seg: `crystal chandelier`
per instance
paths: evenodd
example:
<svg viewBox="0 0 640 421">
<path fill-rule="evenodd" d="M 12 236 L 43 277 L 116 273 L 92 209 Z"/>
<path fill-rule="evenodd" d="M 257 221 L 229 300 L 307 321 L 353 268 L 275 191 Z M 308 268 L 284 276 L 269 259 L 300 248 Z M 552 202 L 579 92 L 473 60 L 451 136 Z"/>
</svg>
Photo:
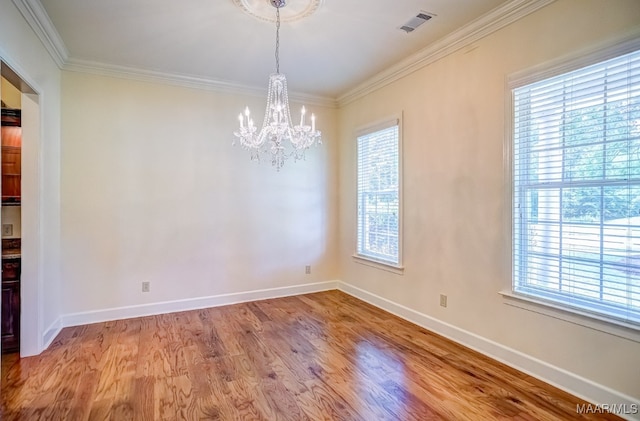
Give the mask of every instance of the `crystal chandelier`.
<svg viewBox="0 0 640 421">
<path fill-rule="evenodd" d="M 272 165 L 279 171 L 288 157 L 293 156 L 295 160 L 304 159 L 305 150 L 315 144 L 321 144 L 321 132 L 315 128 L 315 114 L 310 114 L 311 125 L 306 124 L 305 119 L 306 109 L 302 106 L 299 124 L 294 126 L 291 117 L 289 108 L 286 77 L 279 70 L 279 48 L 280 8 L 286 5 L 286 0 L 270 0 L 271 5 L 276 8 L 276 46 L 275 51 L 276 73 L 270 74 L 265 115 L 262 126 L 259 132 L 255 126 L 248 107 L 238 117 L 240 125 L 238 131 L 233 132 L 237 139 L 232 143 L 235 144 L 238 139 L 241 146 L 250 151 L 252 160 L 260 161 L 262 155 L 271 159 Z"/>
</svg>

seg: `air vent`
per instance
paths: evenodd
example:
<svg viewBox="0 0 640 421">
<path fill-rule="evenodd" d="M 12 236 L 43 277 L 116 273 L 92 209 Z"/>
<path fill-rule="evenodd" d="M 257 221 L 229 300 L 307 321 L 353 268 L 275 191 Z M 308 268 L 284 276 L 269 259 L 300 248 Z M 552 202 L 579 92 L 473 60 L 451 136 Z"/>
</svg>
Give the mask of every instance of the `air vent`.
<svg viewBox="0 0 640 421">
<path fill-rule="evenodd" d="M 399 28 L 407 33 L 412 32 L 428 20 L 432 19 L 436 15 L 421 11 L 412 18 L 407 22 Z"/>
</svg>

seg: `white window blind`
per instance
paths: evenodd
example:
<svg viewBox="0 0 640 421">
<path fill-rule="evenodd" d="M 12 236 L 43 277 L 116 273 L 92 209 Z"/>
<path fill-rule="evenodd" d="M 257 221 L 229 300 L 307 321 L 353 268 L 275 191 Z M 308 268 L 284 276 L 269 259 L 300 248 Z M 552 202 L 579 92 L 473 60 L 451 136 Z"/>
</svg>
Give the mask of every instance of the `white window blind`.
<svg viewBox="0 0 640 421">
<path fill-rule="evenodd" d="M 387 125 L 380 129 L 362 135 L 357 138 L 357 255 L 362 257 L 396 266 L 400 264 L 400 249 L 399 245 L 400 227 L 399 219 L 400 211 L 399 182 L 399 123 L 395 119 L 391 125 Z"/>
<path fill-rule="evenodd" d="M 544 299 L 628 323 L 640 324 L 640 50 L 571 72 L 513 89 L 514 107 L 513 203 L 513 292 Z"/>
</svg>

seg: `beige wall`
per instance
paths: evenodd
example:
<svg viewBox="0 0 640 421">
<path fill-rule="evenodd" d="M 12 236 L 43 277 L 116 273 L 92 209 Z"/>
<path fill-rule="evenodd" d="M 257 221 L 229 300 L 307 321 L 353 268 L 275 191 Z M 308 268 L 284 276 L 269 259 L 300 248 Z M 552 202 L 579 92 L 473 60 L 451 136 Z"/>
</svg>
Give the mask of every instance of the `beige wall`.
<svg viewBox="0 0 640 421">
<path fill-rule="evenodd" d="M 255 115 L 263 115 L 264 97 L 248 97 L 71 72 L 63 72 L 62 233 L 62 267 L 65 281 L 63 310 L 66 314 L 280 287 L 337 279 L 336 237 L 337 233 L 336 180 L 337 171 L 336 110 L 307 105 L 318 117 L 318 126 L 324 131 L 324 145 L 308 150 L 306 162 L 288 162 L 278 174 L 267 161 L 260 164 L 250 161 L 248 152 L 232 144 L 240 112 L 249 104 Z M 151 281 L 151 293 L 141 293 L 142 280 Z M 305 275 L 305 265 L 311 265 L 311 275 Z"/>
<path fill-rule="evenodd" d="M 505 137 L 506 78 L 508 74 L 537 65 L 622 34 L 640 22 L 640 2 L 633 0 L 560 0 L 519 21 L 396 82 L 343 107 L 340 111 L 340 235 L 341 279 L 352 285 L 466 331 L 533 357 L 636 398 L 640 397 L 640 343 L 506 305 L 498 292 L 510 287 L 508 227 L 507 183 L 504 179 L 503 144 Z M 404 117 L 404 276 L 357 264 L 352 258 L 355 248 L 355 129 L 400 111 Z M 448 308 L 439 307 L 440 293 L 448 295 Z"/>
<path fill-rule="evenodd" d="M 0 89 L 2 100 L 8 108 L 21 109 L 21 92 L 7 80 L 3 77 L 0 78 L 1 83 L 0 85 Z"/>
</svg>

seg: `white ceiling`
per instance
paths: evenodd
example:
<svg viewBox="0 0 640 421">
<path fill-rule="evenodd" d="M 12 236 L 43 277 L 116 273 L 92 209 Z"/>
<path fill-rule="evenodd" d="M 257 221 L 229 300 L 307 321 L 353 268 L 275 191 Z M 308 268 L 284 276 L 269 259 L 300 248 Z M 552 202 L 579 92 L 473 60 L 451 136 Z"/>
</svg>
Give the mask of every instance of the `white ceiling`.
<svg viewBox="0 0 640 421">
<path fill-rule="evenodd" d="M 39 0 L 58 33 L 68 53 L 67 64 L 123 67 L 257 88 L 266 89 L 268 75 L 275 70 L 275 24 L 251 16 L 230 0 Z M 517 0 L 324 0 L 314 14 L 297 21 L 281 23 L 280 71 L 286 75 L 291 90 L 325 98 L 335 99 L 382 71 L 469 25 L 496 8 L 526 1 Z M 408 35 L 398 28 L 422 10 L 436 16 Z M 288 0 L 288 7 L 300 0 Z"/>
</svg>

